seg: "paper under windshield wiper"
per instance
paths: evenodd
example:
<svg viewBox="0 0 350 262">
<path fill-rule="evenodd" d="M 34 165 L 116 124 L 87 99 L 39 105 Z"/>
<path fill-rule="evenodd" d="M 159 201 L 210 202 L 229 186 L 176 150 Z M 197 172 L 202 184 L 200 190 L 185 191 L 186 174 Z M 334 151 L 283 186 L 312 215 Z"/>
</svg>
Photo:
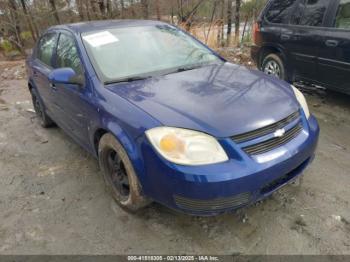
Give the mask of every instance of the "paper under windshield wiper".
<svg viewBox="0 0 350 262">
<path fill-rule="evenodd" d="M 150 76 L 136 76 L 134 77 L 129 77 L 115 80 L 107 81 L 104 82 L 105 85 L 117 83 L 127 82 L 131 82 L 141 80 L 142 80 L 152 77 Z"/>
</svg>

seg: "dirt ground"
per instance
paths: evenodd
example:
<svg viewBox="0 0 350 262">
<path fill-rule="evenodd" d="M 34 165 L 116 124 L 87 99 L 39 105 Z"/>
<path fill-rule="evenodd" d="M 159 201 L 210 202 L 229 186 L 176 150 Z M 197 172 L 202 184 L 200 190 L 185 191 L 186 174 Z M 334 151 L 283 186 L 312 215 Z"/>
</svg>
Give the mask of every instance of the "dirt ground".
<svg viewBox="0 0 350 262">
<path fill-rule="evenodd" d="M 307 96 L 311 110 L 318 118 L 321 129 L 320 141 L 316 159 L 306 171 L 303 183 L 300 187 L 287 186 L 264 201 L 255 205 L 230 214 L 207 218 L 196 217 L 175 213 L 155 203 L 137 215 L 131 215 L 120 209 L 106 192 L 97 162 L 58 128 L 41 129 L 36 121 L 26 84 L 23 61 L 16 62 L 0 62 L 0 254 L 217 254 L 350 254 L 350 203 L 350 96 L 327 92 Z"/>
</svg>

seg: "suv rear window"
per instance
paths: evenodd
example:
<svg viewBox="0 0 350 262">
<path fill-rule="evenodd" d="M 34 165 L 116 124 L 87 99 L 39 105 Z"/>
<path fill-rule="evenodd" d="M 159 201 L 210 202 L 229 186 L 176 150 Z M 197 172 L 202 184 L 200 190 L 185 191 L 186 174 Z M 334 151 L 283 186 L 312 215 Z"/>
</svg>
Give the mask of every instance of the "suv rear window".
<svg viewBox="0 0 350 262">
<path fill-rule="evenodd" d="M 291 21 L 291 24 L 297 25 L 312 26 L 322 26 L 323 24 L 323 20 L 327 9 L 330 2 L 329 0 L 303 0 L 305 1 L 300 1 L 300 2 L 297 9 L 293 14 Z"/>
<path fill-rule="evenodd" d="M 269 22 L 273 23 L 284 24 L 288 24 L 289 22 L 289 15 L 293 9 L 296 2 L 296 0 L 274 0 L 269 6 L 267 11 L 265 17 Z"/>
</svg>

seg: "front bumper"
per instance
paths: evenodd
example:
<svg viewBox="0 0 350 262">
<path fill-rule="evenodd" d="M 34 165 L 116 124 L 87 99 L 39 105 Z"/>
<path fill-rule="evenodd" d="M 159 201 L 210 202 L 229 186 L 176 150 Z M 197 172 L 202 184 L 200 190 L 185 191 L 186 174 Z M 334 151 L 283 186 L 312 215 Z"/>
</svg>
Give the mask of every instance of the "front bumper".
<svg viewBox="0 0 350 262">
<path fill-rule="evenodd" d="M 182 166 L 169 163 L 161 158 L 145 140 L 142 145 L 145 167 L 145 172 L 140 180 L 145 194 L 154 200 L 173 209 L 196 215 L 213 215 L 233 210 L 250 204 L 264 198 L 291 181 L 297 178 L 313 159 L 318 142 L 319 130 L 317 121 L 312 115 L 309 120 L 304 122 L 304 129 L 295 139 L 275 150 L 256 157 L 249 156 L 242 151 L 228 138 L 220 141 L 230 157 L 229 161 L 217 164 L 204 166 Z"/>
</svg>

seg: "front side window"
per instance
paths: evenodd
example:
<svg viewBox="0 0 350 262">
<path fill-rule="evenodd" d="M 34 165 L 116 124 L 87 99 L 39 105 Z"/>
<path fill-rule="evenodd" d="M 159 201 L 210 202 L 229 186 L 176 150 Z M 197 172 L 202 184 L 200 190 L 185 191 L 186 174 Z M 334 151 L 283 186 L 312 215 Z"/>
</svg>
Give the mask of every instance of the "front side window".
<svg viewBox="0 0 350 262">
<path fill-rule="evenodd" d="M 350 0 L 341 0 L 340 3 L 337 14 L 335 22 L 335 26 L 336 28 L 345 29 L 350 29 Z"/>
<path fill-rule="evenodd" d="M 56 64 L 58 68 L 62 68 L 67 67 L 72 68 L 78 75 L 82 74 L 82 67 L 77 48 L 74 40 L 72 37 L 62 33 L 59 38 L 59 39 L 57 47 L 57 57 Z"/>
<path fill-rule="evenodd" d="M 285 24 L 289 22 L 288 20 L 296 2 L 296 0 L 275 0 L 269 7 L 269 8 L 265 16 L 268 21 L 272 23 Z"/>
<path fill-rule="evenodd" d="M 45 35 L 40 39 L 40 40 L 37 51 L 37 57 L 40 61 L 49 66 L 52 67 L 52 56 L 56 45 L 57 39 L 57 34 L 55 33 L 49 33 Z"/>
<path fill-rule="evenodd" d="M 327 9 L 330 2 L 329 0 L 304 0 L 299 3 L 298 7 L 295 11 L 293 15 L 291 20 L 291 24 L 307 26 L 322 26 L 323 24 L 323 20 Z"/>
<path fill-rule="evenodd" d="M 99 76 L 105 83 L 110 82 L 115 82 L 124 78 L 152 76 L 174 70 L 196 66 L 202 66 L 213 63 L 219 63 L 223 61 L 215 55 L 209 50 L 186 34 L 172 26 L 164 25 L 158 25 L 156 26 L 148 26 L 117 28 L 113 28 L 95 32 L 90 32 L 82 34 L 82 38 L 88 54 L 93 65 Z"/>
</svg>

